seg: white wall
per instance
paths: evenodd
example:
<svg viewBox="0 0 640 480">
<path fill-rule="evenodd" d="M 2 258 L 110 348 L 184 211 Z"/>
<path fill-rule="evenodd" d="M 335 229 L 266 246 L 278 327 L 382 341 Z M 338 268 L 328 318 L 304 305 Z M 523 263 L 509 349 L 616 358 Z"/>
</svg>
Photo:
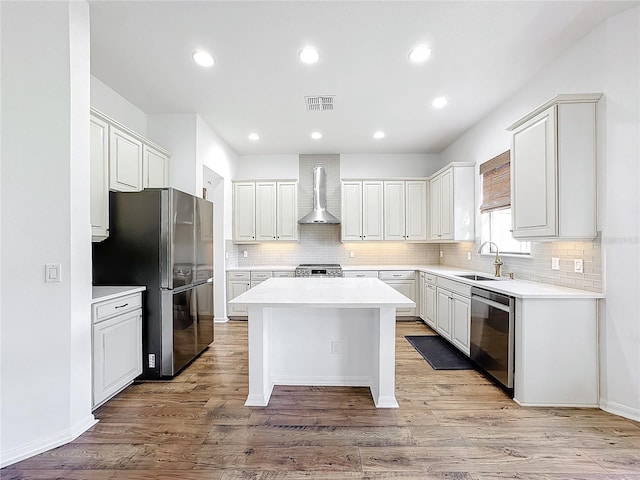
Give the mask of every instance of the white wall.
<svg viewBox="0 0 640 480">
<path fill-rule="evenodd" d="M 281 179 L 299 179 L 299 154 L 273 154 L 271 155 L 239 155 L 234 179 L 244 180 Z"/>
<path fill-rule="evenodd" d="M 143 136 L 147 137 L 147 115 L 141 110 L 94 76 L 91 76 L 91 106 L 99 110 L 103 113 L 137 133 Z"/>
<path fill-rule="evenodd" d="M 340 162 L 341 178 L 354 178 L 425 177 L 430 175 L 445 165 L 440 155 L 436 154 L 340 154 Z"/>
<path fill-rule="evenodd" d="M 1 368 L 0 419 L 0 464 L 4 466 L 70 441 L 94 423 L 90 394 L 91 342 L 90 300 L 91 296 L 88 145 L 89 79 L 89 11 L 86 2 L 0 2 L 3 82 L 1 88 L 2 149 L 0 275 L 1 280 L 0 357 Z M 44 283 L 45 263 L 59 263 L 62 267 L 62 283 Z"/>
<path fill-rule="evenodd" d="M 534 78 L 519 92 L 457 140 L 441 154 L 445 162 L 462 160 L 481 163 L 510 148 L 510 137 L 505 128 L 536 107 L 559 93 L 603 92 L 605 96 L 598 106 L 599 172 L 598 184 L 599 206 L 599 224 L 602 229 L 605 280 L 607 299 L 601 303 L 600 319 L 601 333 L 601 407 L 640 421 L 640 298 L 639 215 L 640 201 L 638 187 L 640 178 L 638 161 L 639 157 L 640 93 L 640 6 L 607 20 Z M 480 192 L 478 176 L 476 192 Z"/>
</svg>

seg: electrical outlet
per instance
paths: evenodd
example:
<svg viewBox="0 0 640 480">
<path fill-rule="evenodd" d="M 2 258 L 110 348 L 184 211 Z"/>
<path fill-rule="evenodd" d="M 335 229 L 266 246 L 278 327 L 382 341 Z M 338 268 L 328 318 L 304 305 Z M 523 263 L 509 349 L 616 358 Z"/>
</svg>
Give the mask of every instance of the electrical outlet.
<svg viewBox="0 0 640 480">
<path fill-rule="evenodd" d="M 577 273 L 583 273 L 583 260 L 581 259 L 574 259 L 574 272 Z"/>
<path fill-rule="evenodd" d="M 148 354 L 148 367 L 151 368 L 155 368 L 156 364 L 155 354 Z"/>
<path fill-rule="evenodd" d="M 248 257 L 248 251 L 244 250 L 243 253 L 243 257 L 246 258 Z"/>
<path fill-rule="evenodd" d="M 552 257 L 552 264 L 551 266 L 552 270 L 559 270 L 560 268 L 559 258 L 557 257 Z"/>
<path fill-rule="evenodd" d="M 469 260 L 470 262 L 471 258 L 471 252 L 467 252 L 467 260 Z"/>
<path fill-rule="evenodd" d="M 349 257 L 352 258 L 356 257 L 355 256 L 355 252 L 354 251 L 350 251 L 349 253 Z"/>
<path fill-rule="evenodd" d="M 438 253 L 440 254 L 440 258 L 443 258 L 444 254 L 444 253 L 445 252 L 441 251 Z"/>
</svg>

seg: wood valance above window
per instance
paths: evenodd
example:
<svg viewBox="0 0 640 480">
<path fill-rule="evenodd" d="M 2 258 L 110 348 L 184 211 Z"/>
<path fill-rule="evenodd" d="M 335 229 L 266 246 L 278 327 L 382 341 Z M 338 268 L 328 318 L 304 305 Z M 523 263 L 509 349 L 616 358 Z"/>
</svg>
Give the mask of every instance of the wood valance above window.
<svg viewBox="0 0 640 480">
<path fill-rule="evenodd" d="M 480 208 L 482 213 L 511 206 L 510 205 L 510 151 L 508 150 L 480 165 L 479 173 L 482 175 L 482 180 L 483 202 Z"/>
</svg>

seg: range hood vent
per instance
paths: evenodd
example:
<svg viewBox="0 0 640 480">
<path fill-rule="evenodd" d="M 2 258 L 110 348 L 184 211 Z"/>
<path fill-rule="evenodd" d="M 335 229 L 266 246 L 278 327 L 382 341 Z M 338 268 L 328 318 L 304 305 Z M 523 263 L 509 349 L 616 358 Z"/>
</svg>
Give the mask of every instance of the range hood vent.
<svg viewBox="0 0 640 480">
<path fill-rule="evenodd" d="M 299 220 L 298 224 L 339 224 L 340 222 L 337 218 L 326 210 L 326 174 L 323 166 L 315 166 L 313 173 L 313 210 L 308 214 Z"/>
<path fill-rule="evenodd" d="M 305 100 L 307 111 L 326 111 L 334 109 L 334 95 L 326 95 L 324 96 L 306 96 Z"/>
</svg>

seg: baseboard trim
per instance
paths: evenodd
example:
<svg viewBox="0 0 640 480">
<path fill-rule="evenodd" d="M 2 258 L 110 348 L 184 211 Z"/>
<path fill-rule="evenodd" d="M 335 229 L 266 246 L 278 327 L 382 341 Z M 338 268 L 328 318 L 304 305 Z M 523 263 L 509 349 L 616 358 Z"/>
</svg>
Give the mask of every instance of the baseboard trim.
<svg viewBox="0 0 640 480">
<path fill-rule="evenodd" d="M 604 399 L 601 399 L 600 407 L 603 411 L 635 421 L 640 422 L 640 409 L 636 409 L 614 402 L 608 401 Z"/>
<path fill-rule="evenodd" d="M 82 420 L 68 429 L 28 443 L 2 453 L 0 463 L 0 469 L 31 457 L 66 444 L 74 440 L 79 436 L 98 422 L 92 414 L 90 414 Z"/>
</svg>

